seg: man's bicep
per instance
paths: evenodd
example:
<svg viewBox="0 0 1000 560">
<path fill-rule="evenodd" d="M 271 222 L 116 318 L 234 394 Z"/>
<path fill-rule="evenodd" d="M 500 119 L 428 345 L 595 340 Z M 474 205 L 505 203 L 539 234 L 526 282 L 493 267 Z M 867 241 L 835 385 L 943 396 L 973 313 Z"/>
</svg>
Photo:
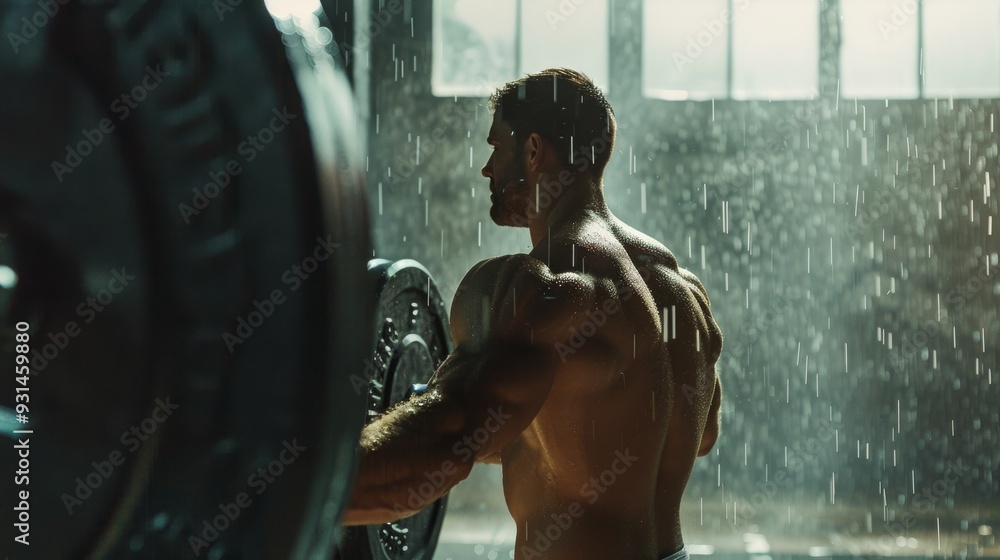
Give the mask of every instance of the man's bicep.
<svg viewBox="0 0 1000 560">
<path fill-rule="evenodd" d="M 457 348 L 450 358 L 453 367 L 439 370 L 438 383 L 469 404 L 466 412 L 468 420 L 467 432 L 489 438 L 475 454 L 478 460 L 499 452 L 531 423 L 548 396 L 558 363 L 557 344 L 568 331 L 565 327 L 576 319 L 575 308 L 583 300 L 581 284 L 564 274 L 554 275 L 542 263 L 527 255 L 512 255 L 482 263 L 470 280 L 467 293 L 456 297 L 455 309 L 464 324 L 455 329 Z"/>
<path fill-rule="evenodd" d="M 429 384 L 429 388 L 440 392 L 443 398 L 462 408 L 462 419 L 456 446 L 462 454 L 479 461 L 499 453 L 532 422 L 547 398 L 553 379 L 554 351 L 516 339 L 494 339 L 475 349 L 466 344 L 458 347 L 439 368 Z"/>
</svg>

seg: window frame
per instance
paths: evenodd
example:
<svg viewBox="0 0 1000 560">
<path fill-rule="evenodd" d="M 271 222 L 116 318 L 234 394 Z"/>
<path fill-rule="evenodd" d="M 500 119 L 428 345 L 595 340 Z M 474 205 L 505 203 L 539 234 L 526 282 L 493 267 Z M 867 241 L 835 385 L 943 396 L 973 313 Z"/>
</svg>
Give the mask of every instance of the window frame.
<svg viewBox="0 0 1000 560">
<path fill-rule="evenodd" d="M 642 23 L 648 0 L 643 0 L 634 7 L 629 6 L 627 0 L 607 0 L 609 13 L 628 12 L 640 18 L 639 32 L 631 37 L 625 37 L 615 32 L 614 17 L 608 18 L 607 40 L 609 53 L 627 52 L 631 46 L 638 54 L 638 75 L 617 73 L 618 65 L 612 62 L 610 53 L 608 63 L 608 84 L 604 91 L 607 96 L 638 96 L 640 100 L 673 102 L 682 101 L 705 103 L 726 102 L 807 102 L 823 97 L 823 83 L 828 79 L 839 86 L 834 95 L 840 98 L 839 84 L 843 74 L 840 56 L 842 48 L 839 43 L 834 45 L 824 45 L 824 35 L 822 27 L 829 8 L 820 0 L 817 24 L 820 28 L 817 64 L 818 84 L 817 93 L 811 97 L 794 97 L 770 99 L 765 97 L 733 97 L 734 64 L 733 23 L 726 25 L 726 67 L 725 71 L 726 95 L 709 99 L 647 95 L 642 74 L 642 60 L 645 56 Z M 916 66 L 917 88 L 916 97 L 892 98 L 897 101 L 921 101 L 942 99 L 926 96 L 924 0 L 914 0 L 916 4 L 917 46 Z M 522 0 L 513 0 L 515 12 L 513 51 L 516 78 L 523 75 L 521 60 L 522 24 Z M 480 85 L 468 86 L 445 94 L 434 92 L 435 82 L 432 69 L 430 80 L 430 95 L 437 99 L 456 98 L 483 98 L 476 90 Z M 431 45 L 433 65 L 438 63 L 438 51 L 436 33 L 436 1 L 431 1 L 429 6 L 432 13 Z M 824 53 L 828 49 L 835 49 L 837 53 L 832 76 L 824 75 L 823 65 Z M 837 1 L 832 8 L 836 10 L 835 38 L 840 35 L 841 6 Z M 973 96 L 952 96 L 957 99 L 1000 99 L 1000 90 L 991 97 Z M 725 0 L 730 14 L 734 13 L 735 0 Z M 851 97 L 860 100 L 882 100 L 882 97 Z"/>
<path fill-rule="evenodd" d="M 484 98 L 477 90 L 483 84 L 462 86 L 447 86 L 450 90 L 446 93 L 439 93 L 434 90 L 438 86 L 434 74 L 439 52 L 436 29 L 438 25 L 437 0 L 433 0 L 429 3 L 431 14 L 432 28 L 430 34 L 431 50 L 432 54 L 430 78 L 430 95 L 435 98 L 443 99 L 450 98 Z M 511 0 L 514 4 L 514 27 L 513 50 L 512 54 L 514 61 L 514 79 L 524 75 L 522 63 L 522 47 L 523 29 L 521 23 L 523 12 L 523 0 Z M 612 44 L 612 18 L 608 18 L 606 25 L 606 35 L 609 55 L 607 63 L 608 67 L 606 74 L 609 78 L 607 86 L 601 89 L 607 95 L 614 81 L 610 78 L 612 65 L 611 60 Z M 607 2 L 609 13 L 614 9 L 615 0 L 602 0 Z M 496 83 L 494 87 L 502 86 L 504 83 Z"/>
</svg>

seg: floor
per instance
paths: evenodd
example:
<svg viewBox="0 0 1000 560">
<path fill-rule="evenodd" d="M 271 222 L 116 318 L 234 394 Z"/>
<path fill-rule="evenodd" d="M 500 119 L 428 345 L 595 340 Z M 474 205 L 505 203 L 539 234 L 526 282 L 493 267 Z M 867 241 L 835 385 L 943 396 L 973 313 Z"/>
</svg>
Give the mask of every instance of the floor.
<svg viewBox="0 0 1000 560">
<path fill-rule="evenodd" d="M 837 530 L 832 526 L 848 526 L 834 515 L 828 520 L 830 528 L 797 535 L 790 531 L 763 529 L 757 526 L 701 525 L 696 503 L 694 515 L 684 515 L 684 531 L 687 551 L 694 557 L 766 560 L 809 558 L 866 558 L 883 557 L 906 558 L 1000 558 L 1000 546 L 991 528 L 981 526 L 938 535 L 937 531 L 909 531 L 906 537 L 891 535 L 886 531 L 875 530 L 854 535 L 847 529 Z M 480 558 L 505 560 L 514 558 L 515 525 L 505 512 L 494 510 L 462 515 L 452 511 L 447 515 L 433 560 L 462 560 L 470 558 Z"/>
<path fill-rule="evenodd" d="M 886 511 L 846 505 L 860 502 L 845 500 L 833 505 L 824 502 L 787 504 L 772 499 L 753 516 L 754 523 L 732 521 L 732 503 L 722 503 L 711 498 L 700 499 L 691 493 L 682 501 L 681 520 L 686 547 L 692 557 L 765 560 L 820 558 L 1000 558 L 1000 508 L 980 508 L 976 511 L 943 510 L 921 517 L 910 517 L 907 530 Z M 433 560 L 512 559 L 517 529 L 506 508 L 501 488 L 501 472 L 498 465 L 477 465 L 470 477 L 450 492 L 446 515 Z M 894 515 L 911 514 L 909 510 L 899 510 Z M 741 501 L 739 511 L 747 511 Z"/>
</svg>

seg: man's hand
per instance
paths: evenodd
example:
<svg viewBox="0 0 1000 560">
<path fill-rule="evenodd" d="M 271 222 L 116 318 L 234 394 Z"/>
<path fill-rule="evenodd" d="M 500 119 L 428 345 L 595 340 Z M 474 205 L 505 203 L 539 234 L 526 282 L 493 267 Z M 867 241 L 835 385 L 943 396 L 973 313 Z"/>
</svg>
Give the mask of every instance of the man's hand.
<svg viewBox="0 0 1000 560">
<path fill-rule="evenodd" d="M 384 523 L 414 514 L 442 496 L 467 476 L 476 461 L 498 460 L 503 449 L 531 423 L 548 396 L 558 361 L 555 345 L 566 338 L 569 326 L 584 316 L 592 292 L 582 278 L 574 273 L 554 274 L 539 260 L 523 254 L 487 260 L 474 266 L 462 281 L 452 307 L 451 330 L 457 348 L 431 377 L 426 393 L 401 403 L 364 428 L 360 441 L 361 454 L 358 481 L 343 521 L 344 525 Z M 431 480 L 441 481 L 430 495 L 411 491 Z"/>
</svg>

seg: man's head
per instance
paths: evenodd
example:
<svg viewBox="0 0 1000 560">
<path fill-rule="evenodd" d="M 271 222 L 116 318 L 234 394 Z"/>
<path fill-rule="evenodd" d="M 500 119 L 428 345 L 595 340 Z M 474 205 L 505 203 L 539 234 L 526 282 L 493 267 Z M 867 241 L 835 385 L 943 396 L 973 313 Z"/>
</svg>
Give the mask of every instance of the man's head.
<svg viewBox="0 0 1000 560">
<path fill-rule="evenodd" d="M 584 74 L 564 68 L 553 68 L 523 77 L 499 88 L 489 99 L 489 108 L 495 113 L 488 140 L 494 151 L 481 173 L 491 179 L 490 190 L 494 193 L 491 217 L 499 225 L 527 225 L 524 215 L 525 203 L 535 198 L 535 183 L 542 177 L 570 177 L 575 184 L 578 177 L 600 178 L 613 152 L 616 124 L 613 110 L 600 90 Z"/>
</svg>

